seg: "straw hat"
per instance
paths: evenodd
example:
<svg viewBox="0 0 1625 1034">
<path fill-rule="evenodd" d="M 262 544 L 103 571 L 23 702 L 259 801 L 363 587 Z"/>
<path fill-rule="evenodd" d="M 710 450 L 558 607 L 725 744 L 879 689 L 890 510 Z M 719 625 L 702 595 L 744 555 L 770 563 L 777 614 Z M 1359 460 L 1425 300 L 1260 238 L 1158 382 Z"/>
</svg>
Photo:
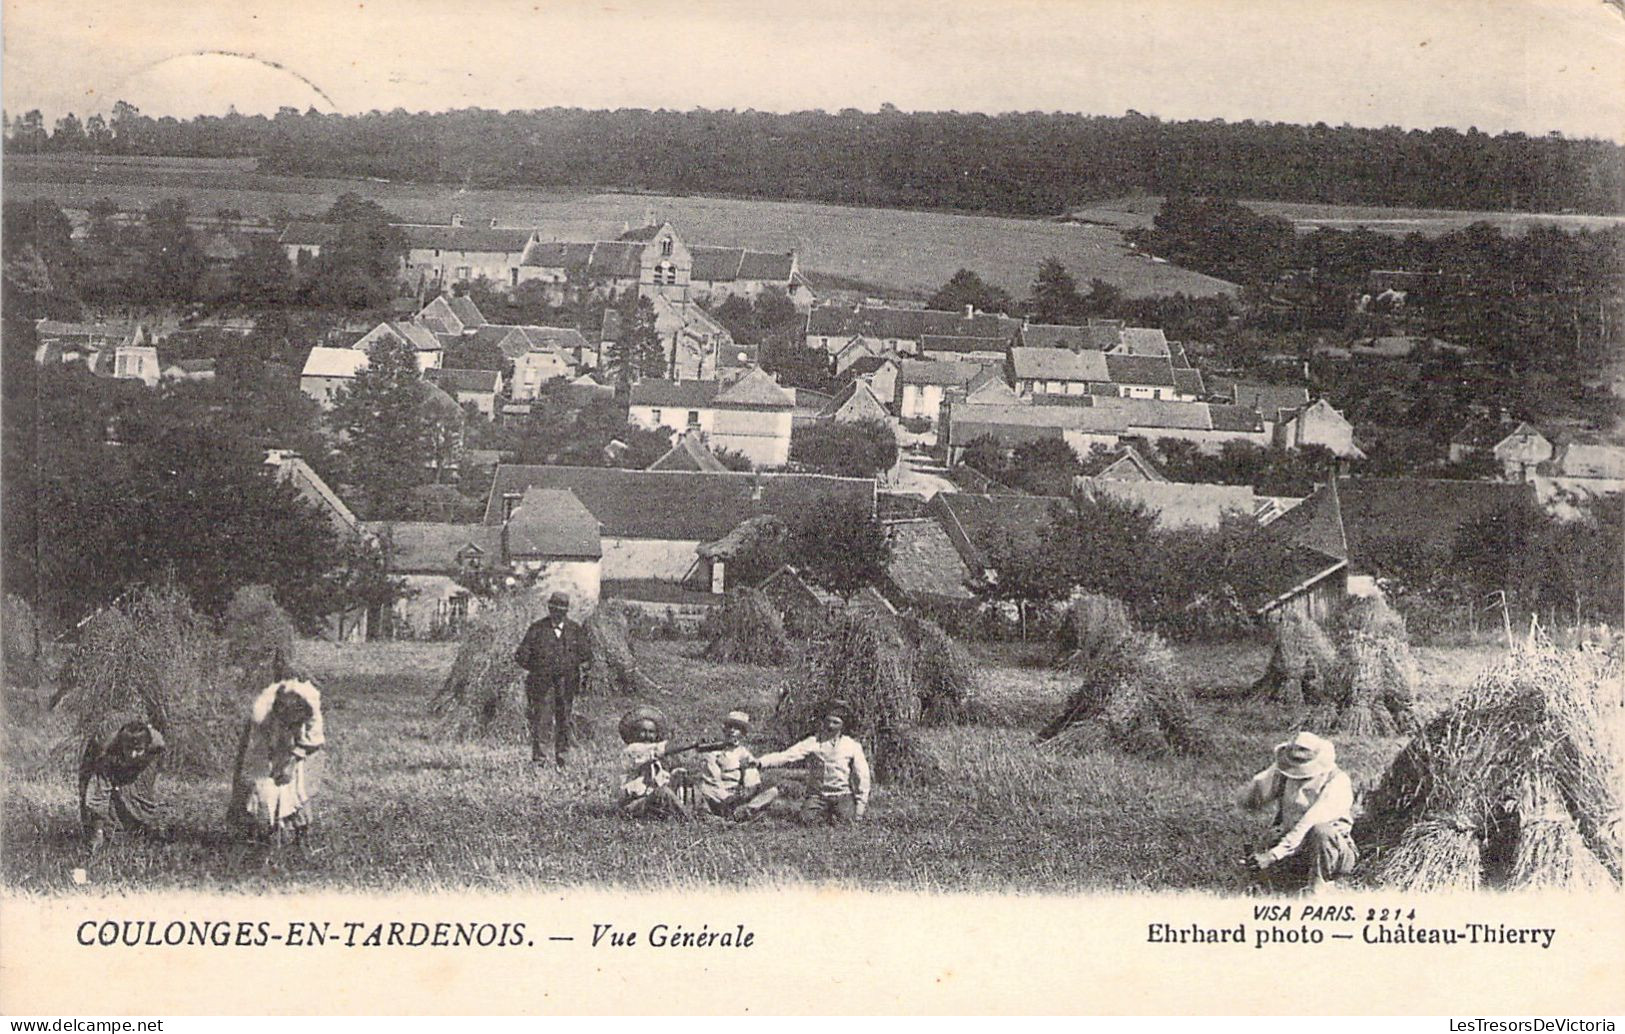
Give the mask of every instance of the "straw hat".
<svg viewBox="0 0 1625 1034">
<path fill-rule="evenodd" d="M 618 732 L 623 742 L 630 743 L 636 739 L 637 726 L 644 721 L 651 721 L 656 725 L 657 739 L 664 740 L 669 736 L 669 724 L 665 715 L 657 708 L 645 705 L 634 708 L 623 715 L 618 724 Z"/>
<path fill-rule="evenodd" d="M 1278 744 L 1275 749 L 1275 767 L 1289 779 L 1309 779 L 1327 773 L 1336 767 L 1335 748 L 1331 742 L 1307 731 L 1300 731 L 1291 740 Z"/>
<path fill-rule="evenodd" d="M 725 727 L 730 726 L 736 727 L 743 731 L 748 732 L 750 724 L 750 716 L 747 712 L 740 710 L 735 710 L 728 713 L 724 718 L 722 723 Z"/>
</svg>

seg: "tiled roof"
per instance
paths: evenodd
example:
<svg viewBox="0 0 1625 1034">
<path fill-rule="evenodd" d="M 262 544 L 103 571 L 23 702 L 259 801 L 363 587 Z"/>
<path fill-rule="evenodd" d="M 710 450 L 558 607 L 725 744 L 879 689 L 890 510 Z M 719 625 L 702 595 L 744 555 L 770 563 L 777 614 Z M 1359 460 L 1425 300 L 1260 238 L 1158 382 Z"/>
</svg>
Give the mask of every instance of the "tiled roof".
<svg viewBox="0 0 1625 1034">
<path fill-rule="evenodd" d="M 707 542 L 719 539 L 748 518 L 768 514 L 795 516 L 827 498 L 846 501 L 873 510 L 875 491 L 873 480 L 794 474 L 706 473 L 624 470 L 613 468 L 501 465 L 495 473 L 485 516 L 486 524 L 501 524 L 504 497 L 534 487 L 569 488 L 601 523 L 603 535 L 608 537 Z"/>
<path fill-rule="evenodd" d="M 311 349 L 302 371 L 302 376 L 330 377 L 353 377 L 359 370 L 367 365 L 368 359 L 367 353 L 359 349 L 318 347 Z"/>
<path fill-rule="evenodd" d="M 776 382 L 770 374 L 760 368 L 752 368 L 741 377 L 721 389 L 716 396 L 716 404 L 719 408 L 794 409 L 795 403 L 794 395 Z"/>
<path fill-rule="evenodd" d="M 962 386 L 970 381 L 980 371 L 980 365 L 975 363 L 948 361 L 905 360 L 901 362 L 898 377 L 898 384 Z"/>
<path fill-rule="evenodd" d="M 435 368 L 425 371 L 424 377 L 453 395 L 460 392 L 481 393 L 493 393 L 497 392 L 500 375 L 496 370 Z"/>
<path fill-rule="evenodd" d="M 982 438 L 990 438 L 1008 449 L 1034 441 L 1049 439 L 1063 440 L 1062 429 L 1054 426 L 1026 425 L 970 419 L 954 420 L 952 427 L 952 445 L 965 445 Z"/>
<path fill-rule="evenodd" d="M 1020 329 L 1020 321 L 999 314 L 977 313 L 967 318 L 964 313 L 936 310 L 898 309 L 874 306 L 861 307 L 855 310 L 837 304 L 814 307 L 809 313 L 807 334 L 825 336 L 848 336 L 858 333 L 884 339 L 918 340 L 926 335 L 981 337 L 1011 340 Z"/>
<path fill-rule="evenodd" d="M 692 257 L 691 280 L 730 281 L 737 279 L 739 271 L 745 252 L 743 248 L 732 248 L 695 246 L 689 249 Z"/>
<path fill-rule="evenodd" d="M 599 521 L 569 489 L 529 487 L 525 491 L 507 526 L 507 552 L 514 557 L 541 557 L 582 560 L 600 558 L 602 553 Z"/>
<path fill-rule="evenodd" d="M 1173 369 L 1176 390 L 1182 393 L 1200 397 L 1206 393 L 1201 372 L 1193 368 L 1177 368 Z"/>
<path fill-rule="evenodd" d="M 1122 434 L 1127 428 L 1123 413 L 1115 409 L 1095 406 L 1037 406 L 1021 404 L 971 404 L 955 403 L 949 410 L 947 423 L 951 444 L 961 444 L 972 439 L 961 436 L 961 424 L 999 425 L 1052 428 L 1056 430 L 1103 434 Z"/>
<path fill-rule="evenodd" d="M 466 296 L 454 296 L 447 300 L 447 305 L 468 329 L 483 325 L 487 321 L 474 301 Z"/>
<path fill-rule="evenodd" d="M 756 252 L 746 250 L 739 267 L 738 279 L 789 282 L 794 266 L 794 256 L 790 253 L 772 253 Z"/>
<path fill-rule="evenodd" d="M 1105 361 L 1110 380 L 1118 384 L 1131 385 L 1172 387 L 1176 383 L 1169 359 L 1165 356 L 1158 356 L 1135 354 L 1106 353 Z"/>
<path fill-rule="evenodd" d="M 286 245 L 301 246 L 299 245 L 323 246 L 334 243 L 338 239 L 340 227 L 334 224 L 310 221 L 295 221 L 288 224 L 279 237 L 279 243 Z"/>
<path fill-rule="evenodd" d="M 396 224 L 411 249 L 438 249 L 446 251 L 515 254 L 523 252 L 531 239 L 533 231 L 529 229 L 473 226 L 457 226 L 433 224 Z"/>
<path fill-rule="evenodd" d="M 1474 518 L 1488 514 L 1504 514 L 1535 499 L 1530 485 L 1460 480 L 1355 478 L 1339 480 L 1337 488 L 1350 549 L 1350 561 L 1356 568 L 1377 573 L 1386 542 L 1403 540 L 1446 557 L 1451 552 L 1459 529 Z"/>
<path fill-rule="evenodd" d="M 1283 514 L 1268 525 L 1270 537 L 1294 546 L 1315 550 L 1330 559 L 1346 561 L 1349 557 L 1349 547 L 1340 506 L 1339 494 L 1335 485 L 1328 484 L 1320 487 L 1306 500 Z"/>
<path fill-rule="evenodd" d="M 1150 328 L 1124 327 L 1121 332 L 1121 351 L 1127 354 L 1141 356 L 1167 357 L 1170 353 L 1169 344 L 1162 329 Z"/>
<path fill-rule="evenodd" d="M 642 246 L 631 242 L 599 242 L 593 247 L 586 271 L 590 275 L 610 277 L 626 277 L 640 275 Z"/>
<path fill-rule="evenodd" d="M 1016 380 L 1052 380 L 1076 382 L 1106 382 L 1112 380 L 1106 361 L 1107 355 L 1098 351 L 1076 351 L 1054 348 L 1017 347 L 1011 350 L 1011 360 Z"/>
<path fill-rule="evenodd" d="M 1128 427 L 1198 430 L 1211 430 L 1213 425 L 1209 405 L 1202 403 L 1174 402 L 1150 399 L 1117 398 L 1097 398 L 1095 406 L 1117 412 Z"/>
<path fill-rule="evenodd" d="M 854 379 L 843 391 L 828 402 L 819 413 L 824 417 L 852 420 L 873 419 L 887 419 L 888 412 L 868 384 Z"/>
<path fill-rule="evenodd" d="M 1181 342 L 1169 342 L 1169 355 L 1172 366 L 1177 370 L 1193 368 L 1187 356 L 1184 346 Z"/>
<path fill-rule="evenodd" d="M 586 270 L 590 262 L 594 248 L 592 243 L 544 241 L 535 241 L 526 248 L 520 264 L 525 267 L 558 268 L 573 272 L 580 272 Z"/>
<path fill-rule="evenodd" d="M 967 599 L 972 595 L 965 583 L 969 573 L 958 551 L 937 519 L 916 519 L 889 524 L 887 528 L 891 551 L 886 570 L 891 582 L 908 596 Z"/>
<path fill-rule="evenodd" d="M 963 493 L 939 492 L 927 505 L 927 513 L 939 522 L 968 569 L 978 573 L 988 566 L 988 556 L 1010 545 L 1019 547 L 1038 543 L 1052 523 L 1052 515 L 1056 508 L 1069 506 L 1068 500 L 1054 497 L 1014 495 L 974 495 Z"/>
<path fill-rule="evenodd" d="M 1092 497 L 1106 496 L 1121 501 L 1139 503 L 1156 516 L 1160 528 L 1217 528 L 1226 514 L 1251 518 L 1257 506 L 1252 486 L 1240 485 L 1198 484 L 1162 481 L 1126 481 L 1113 479 L 1080 477 L 1076 480 L 1078 490 Z"/>
<path fill-rule="evenodd" d="M 645 469 L 658 471 L 663 470 L 690 471 L 720 473 L 728 469 L 706 446 L 697 433 L 682 433 L 672 447 Z"/>
<path fill-rule="evenodd" d="M 674 381 L 652 378 L 645 378 L 632 385 L 629 400 L 631 405 L 640 405 L 677 408 L 711 408 L 717 400 L 718 383 L 714 381 Z"/>
<path fill-rule="evenodd" d="M 953 352 L 957 353 L 980 352 L 1005 352 L 1008 345 L 1008 339 L 1001 337 L 986 337 L 954 336 L 928 334 L 922 336 L 920 340 L 921 351 Z"/>
<path fill-rule="evenodd" d="M 1254 410 L 1248 407 L 1219 404 L 1209 404 L 1207 408 L 1213 429 L 1219 431 L 1262 433 L 1263 429 L 1262 417 Z"/>
<path fill-rule="evenodd" d="M 1264 419 L 1273 423 L 1279 421 L 1279 410 L 1294 410 L 1307 406 L 1309 399 L 1307 388 L 1301 385 L 1261 384 L 1236 381 L 1229 392 L 1235 404 L 1257 409 Z"/>
<path fill-rule="evenodd" d="M 664 224 L 649 224 L 626 230 L 618 236 L 617 241 L 646 243 L 654 240 L 664 228 Z"/>
<path fill-rule="evenodd" d="M 1566 446 L 1560 458 L 1560 468 L 1564 477 L 1579 478 L 1625 479 L 1625 448 L 1608 445 L 1573 443 Z"/>
<path fill-rule="evenodd" d="M 1085 326 L 1042 324 L 1028 324 L 1021 329 L 1020 338 L 1023 346 L 1031 348 L 1054 348 L 1078 351 L 1099 349 L 1103 346 L 1091 333 L 1092 328 Z"/>
<path fill-rule="evenodd" d="M 476 523 L 458 523 L 402 521 L 398 522 L 367 522 L 367 528 L 388 544 L 388 563 L 390 571 L 398 573 L 456 573 L 459 569 L 458 554 L 473 547 L 483 559 L 486 566 L 494 565 L 501 557 L 500 529 Z"/>
<path fill-rule="evenodd" d="M 426 408 L 439 409 L 442 415 L 461 417 L 463 412 L 460 404 L 450 395 L 429 380 L 419 380 L 414 383 L 414 387 L 419 397 L 420 404 Z"/>
</svg>

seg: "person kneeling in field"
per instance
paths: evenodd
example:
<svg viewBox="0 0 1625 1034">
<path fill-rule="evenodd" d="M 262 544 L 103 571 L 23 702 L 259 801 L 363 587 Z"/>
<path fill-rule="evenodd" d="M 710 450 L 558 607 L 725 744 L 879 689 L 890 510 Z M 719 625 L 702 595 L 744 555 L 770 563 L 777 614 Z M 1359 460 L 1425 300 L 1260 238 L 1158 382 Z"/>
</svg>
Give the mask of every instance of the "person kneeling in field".
<svg viewBox="0 0 1625 1034">
<path fill-rule="evenodd" d="M 672 788 L 672 774 L 664 762 L 667 752 L 667 730 L 664 717 L 653 708 L 641 708 L 625 715 L 620 723 L 619 732 L 625 744 L 622 753 L 622 777 L 619 790 L 618 808 L 621 814 L 635 818 L 662 819 L 689 819 L 688 811 Z"/>
<path fill-rule="evenodd" d="M 783 751 L 767 754 L 757 760 L 762 768 L 783 767 L 807 761 L 807 794 L 800 814 L 805 824 L 845 824 L 865 817 L 870 790 L 870 771 L 861 743 L 844 732 L 851 726 L 850 711 L 842 702 L 835 702 L 824 709 L 819 732 Z"/>
<path fill-rule="evenodd" d="M 1280 891 L 1321 891 L 1339 876 L 1353 872 L 1359 854 L 1352 837 L 1353 786 L 1349 776 L 1336 765 L 1334 744 L 1310 732 L 1300 732 L 1292 739 L 1276 746 L 1274 764 L 1252 777 L 1240 802 L 1251 812 L 1274 806 L 1275 816 L 1270 835 L 1248 861 L 1269 888 Z"/>
<path fill-rule="evenodd" d="M 724 748 L 704 755 L 698 792 L 712 815 L 744 822 L 758 817 L 779 794 L 778 788 L 763 785 L 756 759 L 744 742 L 749 729 L 750 716 L 744 711 L 732 711 L 723 719 Z"/>
<path fill-rule="evenodd" d="M 143 720 L 134 720 L 125 724 L 104 741 L 94 737 L 87 742 L 79 768 L 80 812 L 90 854 L 96 852 L 103 844 L 109 830 L 147 832 L 155 823 L 159 810 L 154 790 L 166 744 L 158 728 Z"/>
</svg>

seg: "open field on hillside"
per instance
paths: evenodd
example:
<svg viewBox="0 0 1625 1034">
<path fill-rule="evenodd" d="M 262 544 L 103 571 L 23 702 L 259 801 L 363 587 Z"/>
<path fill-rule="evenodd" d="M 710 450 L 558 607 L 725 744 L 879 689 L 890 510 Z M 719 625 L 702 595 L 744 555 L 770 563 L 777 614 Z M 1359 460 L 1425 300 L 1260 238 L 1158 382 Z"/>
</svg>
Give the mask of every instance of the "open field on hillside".
<svg viewBox="0 0 1625 1034">
<path fill-rule="evenodd" d="M 1475 211 L 1242 200 L 1243 204 L 1259 212 L 1290 219 L 1301 233 L 1323 227 L 1348 231 L 1363 226 L 1374 231 L 1401 235 L 1417 232 L 1431 237 L 1462 229 L 1476 222 L 1488 222 L 1505 233 L 1517 235 L 1537 226 L 1552 226 L 1568 230 L 1592 230 L 1625 224 L 1625 216 Z M 1161 204 L 1162 198 L 1148 195 L 1100 202 L 1075 210 L 1071 215 L 1082 222 L 1120 229 L 1149 227 Z"/>
<path fill-rule="evenodd" d="M 589 717 L 594 736 L 563 771 L 532 769 L 520 742 L 455 742 L 443 737 L 425 708 L 453 658 L 454 644 L 305 644 L 299 659 L 323 687 L 330 758 L 319 829 L 311 853 L 267 864 L 260 851 L 225 838 L 222 819 L 230 779 L 166 780 L 170 828 L 166 839 L 118 839 L 89 866 L 98 888 L 178 888 L 255 891 L 271 887 L 426 891 L 439 888 L 525 889 L 580 884 L 777 886 L 807 883 L 934 890 L 1022 891 L 1171 889 L 1240 890 L 1234 859 L 1258 827 L 1231 807 L 1234 792 L 1294 725 L 1285 709 L 1233 699 L 1263 669 L 1267 651 L 1259 644 L 1180 647 L 1179 669 L 1216 744 L 1210 754 L 1194 759 L 1140 760 L 1107 750 L 1082 757 L 1039 753 L 1032 735 L 1056 710 L 1070 688 L 1067 676 L 1028 663 L 1035 651 L 978 647 L 988 684 L 983 724 L 926 731 L 926 741 L 946 778 L 922 789 L 879 788 L 867 822 L 847 830 L 805 829 L 776 813 L 755 824 L 639 824 L 614 816 L 609 801 L 618 776 L 613 722 L 632 698 L 583 698 L 577 707 Z M 72 778 L 52 746 L 63 726 L 14 690 L 4 733 L 4 798 L 0 878 L 14 891 L 68 893 L 81 846 Z M 781 671 L 696 661 L 697 643 L 638 642 L 636 650 L 666 694 L 655 701 L 674 718 L 674 744 L 712 733 L 721 714 L 740 705 L 765 718 L 771 713 Z M 1496 655 L 1489 649 L 1421 650 L 1423 712 L 1430 712 Z M 1372 786 L 1403 740 L 1340 738 L 1340 755 L 1359 786 Z M 757 733 L 757 752 L 779 745 Z"/>
<path fill-rule="evenodd" d="M 445 223 L 454 214 L 497 219 L 501 225 L 540 226 L 559 239 L 590 239 L 618 234 L 624 223 L 640 224 L 649 209 L 673 223 L 689 242 L 798 252 L 803 270 L 881 287 L 900 294 L 927 295 L 962 268 L 970 268 L 1018 296 L 1025 296 L 1041 261 L 1056 255 L 1083 284 L 1098 276 L 1134 296 L 1176 293 L 1208 295 L 1236 290 L 1227 282 L 1131 255 L 1116 229 L 1032 220 L 758 200 L 545 190 L 466 190 L 455 186 L 273 176 L 213 160 L 168 159 L 162 162 L 113 162 L 82 156 L 8 156 L 4 185 L 8 198 L 48 198 L 65 207 L 83 208 L 104 195 L 129 210 L 181 195 L 202 215 L 227 207 L 265 218 L 281 210 L 299 214 L 320 213 L 342 192 L 353 191 L 373 198 L 405 220 Z"/>
</svg>

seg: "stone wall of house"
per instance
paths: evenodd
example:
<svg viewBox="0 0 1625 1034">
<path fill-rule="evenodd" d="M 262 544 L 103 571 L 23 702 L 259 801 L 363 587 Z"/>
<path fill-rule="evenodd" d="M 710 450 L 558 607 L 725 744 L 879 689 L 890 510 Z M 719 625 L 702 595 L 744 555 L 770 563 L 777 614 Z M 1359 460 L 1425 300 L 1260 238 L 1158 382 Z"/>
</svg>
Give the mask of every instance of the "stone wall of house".
<svg viewBox="0 0 1625 1034">
<path fill-rule="evenodd" d="M 696 564 L 698 541 L 606 538 L 602 538 L 602 578 L 614 580 L 655 579 L 680 582 Z"/>
<path fill-rule="evenodd" d="M 745 454 L 757 469 L 781 468 L 788 463 L 793 417 L 793 410 L 737 410 L 723 409 L 716 411 L 713 430 L 707 437 L 707 444 L 714 449 L 722 448 Z"/>
</svg>

